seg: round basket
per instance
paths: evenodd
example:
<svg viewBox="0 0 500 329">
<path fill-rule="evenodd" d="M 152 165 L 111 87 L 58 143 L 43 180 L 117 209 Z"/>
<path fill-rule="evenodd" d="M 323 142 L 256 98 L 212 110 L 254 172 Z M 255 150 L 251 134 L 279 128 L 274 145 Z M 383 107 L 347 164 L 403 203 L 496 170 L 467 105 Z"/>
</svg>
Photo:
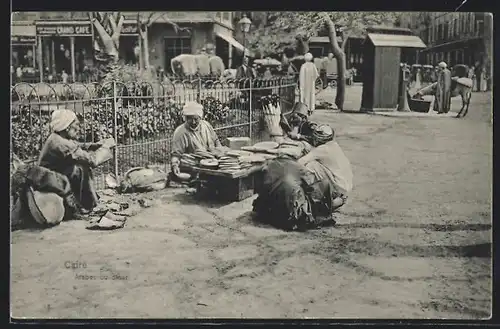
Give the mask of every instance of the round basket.
<svg viewBox="0 0 500 329">
<path fill-rule="evenodd" d="M 426 113 L 430 111 L 430 109 L 431 101 L 422 100 L 416 99 L 409 99 L 408 102 L 409 107 L 411 111 L 415 112 Z"/>
<path fill-rule="evenodd" d="M 64 216 L 65 210 L 63 199 L 54 193 L 43 192 L 35 191 L 31 186 L 27 192 L 27 201 L 29 210 L 34 220 L 38 223 L 44 225 L 57 225 L 62 221 Z"/>
</svg>

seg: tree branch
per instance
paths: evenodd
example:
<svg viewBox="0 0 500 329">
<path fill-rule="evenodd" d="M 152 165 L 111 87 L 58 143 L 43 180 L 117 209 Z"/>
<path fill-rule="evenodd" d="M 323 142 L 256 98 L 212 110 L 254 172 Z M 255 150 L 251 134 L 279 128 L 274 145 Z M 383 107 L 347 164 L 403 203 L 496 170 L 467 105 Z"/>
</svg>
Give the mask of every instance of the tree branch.
<svg viewBox="0 0 500 329">
<path fill-rule="evenodd" d="M 112 15 L 108 15 L 108 21 L 111 27 L 111 34 L 114 34 L 117 27 L 115 15 L 113 13 Z"/>
<path fill-rule="evenodd" d="M 347 41 L 349 37 L 349 34 L 344 34 L 344 36 L 342 37 L 344 37 L 341 48 L 345 51 L 345 46 L 346 48 Z"/>
<path fill-rule="evenodd" d="M 118 23 L 114 25 L 113 33 L 111 37 L 117 48 L 119 47 L 119 40 L 124 21 L 124 17 L 122 14 L 118 19 Z"/>
</svg>

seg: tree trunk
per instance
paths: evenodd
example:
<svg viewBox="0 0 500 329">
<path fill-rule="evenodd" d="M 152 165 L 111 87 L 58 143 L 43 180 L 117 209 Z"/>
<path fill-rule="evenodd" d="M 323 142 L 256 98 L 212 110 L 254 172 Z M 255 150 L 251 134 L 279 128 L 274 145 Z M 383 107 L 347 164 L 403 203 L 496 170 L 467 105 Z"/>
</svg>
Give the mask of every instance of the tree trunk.
<svg viewBox="0 0 500 329">
<path fill-rule="evenodd" d="M 349 37 L 348 35 L 344 35 L 344 39 L 342 43 L 342 46 L 341 47 L 344 52 L 345 52 L 348 38 Z"/>
<path fill-rule="evenodd" d="M 304 55 L 309 52 L 309 39 L 306 37 L 301 35 L 297 35 L 296 38 L 296 51 L 297 55 Z"/>
<path fill-rule="evenodd" d="M 150 23 L 145 23 L 138 20 L 139 31 L 140 39 L 140 48 L 142 59 L 140 66 L 140 69 L 148 69 L 150 65 L 148 38 L 148 24 Z"/>
<path fill-rule="evenodd" d="M 333 21 L 325 14 L 325 20 L 328 27 L 329 33 L 329 38 L 333 53 L 337 61 L 338 70 L 337 85 L 337 93 L 336 95 L 335 104 L 339 110 L 343 111 L 344 101 L 345 101 L 346 81 L 345 77 L 346 73 L 346 56 L 344 51 L 339 47 L 337 39 L 335 27 Z"/>
<path fill-rule="evenodd" d="M 150 67 L 149 45 L 148 40 L 148 28 L 146 25 L 143 39 L 144 57 L 144 62 L 145 68 L 147 71 Z"/>
<path fill-rule="evenodd" d="M 111 68 L 119 61 L 119 39 L 124 19 L 124 17 L 119 13 L 94 13 L 90 12 L 89 16 L 96 32 L 96 42 L 95 46 L 96 50 L 95 55 L 95 60 L 99 63 L 101 63 L 101 71 L 100 78 L 104 79 L 107 74 L 112 70 Z"/>
</svg>

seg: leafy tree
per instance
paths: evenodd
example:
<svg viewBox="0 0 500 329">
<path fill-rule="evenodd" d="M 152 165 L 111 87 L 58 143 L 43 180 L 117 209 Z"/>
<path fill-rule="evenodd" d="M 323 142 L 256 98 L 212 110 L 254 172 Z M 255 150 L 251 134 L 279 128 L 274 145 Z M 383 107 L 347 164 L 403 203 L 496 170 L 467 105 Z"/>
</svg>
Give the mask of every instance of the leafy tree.
<svg viewBox="0 0 500 329">
<path fill-rule="evenodd" d="M 156 21 L 161 18 L 162 18 L 164 22 L 170 25 L 174 28 L 175 33 L 182 31 L 189 30 L 189 28 L 181 27 L 167 17 L 167 12 L 138 12 L 137 17 L 137 24 L 139 28 L 139 33 L 141 40 L 141 49 L 144 67 L 146 69 L 150 67 L 149 54 L 149 50 L 147 34 L 148 28 Z"/>
<path fill-rule="evenodd" d="M 401 13 L 385 12 L 267 12 L 267 19 L 263 20 L 266 24 L 259 24 L 250 32 L 248 39 L 250 48 L 262 54 L 267 55 L 281 52 L 291 45 L 295 45 L 297 55 L 290 61 L 301 60 L 303 55 L 309 50 L 308 43 L 310 37 L 316 35 L 319 30 L 323 30 L 328 34 L 332 51 L 337 59 L 338 67 L 337 93 L 335 103 L 339 109 L 343 109 L 345 94 L 345 88 L 346 58 L 344 49 L 349 36 L 358 36 L 366 34 L 366 27 L 373 25 L 393 25 Z M 342 32 L 344 41 L 340 45 L 337 36 L 339 26 Z"/>
<path fill-rule="evenodd" d="M 89 17 L 96 31 L 95 52 L 95 58 L 97 62 L 101 64 L 100 79 L 104 79 L 120 66 L 118 65 L 119 57 L 119 44 L 122 28 L 125 18 L 120 12 L 89 12 Z M 176 33 L 185 28 L 180 28 L 177 24 L 165 17 L 166 12 L 137 12 L 137 23 L 140 39 L 142 64 L 141 62 L 140 69 L 146 68 L 150 68 L 147 32 L 148 28 L 159 18 L 163 18 L 165 22 L 173 26 Z"/>
</svg>

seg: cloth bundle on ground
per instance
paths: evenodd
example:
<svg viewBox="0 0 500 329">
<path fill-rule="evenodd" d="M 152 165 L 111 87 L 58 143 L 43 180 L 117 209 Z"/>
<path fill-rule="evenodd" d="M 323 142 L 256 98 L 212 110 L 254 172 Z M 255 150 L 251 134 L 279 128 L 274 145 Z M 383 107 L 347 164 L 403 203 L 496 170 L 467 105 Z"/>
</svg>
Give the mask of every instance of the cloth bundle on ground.
<svg viewBox="0 0 500 329">
<path fill-rule="evenodd" d="M 11 176 L 11 191 L 16 197 L 23 193 L 26 187 L 27 186 L 31 186 L 38 191 L 55 193 L 61 197 L 65 197 L 71 193 L 70 184 L 66 176 L 38 165 L 34 164 L 24 164 L 17 169 Z"/>
<path fill-rule="evenodd" d="M 13 202 L 11 214 L 11 220 L 14 227 L 20 226 L 24 224 L 31 224 L 24 221 L 27 220 L 33 223 L 32 219 L 39 224 L 51 226 L 57 225 L 63 218 L 59 213 L 64 213 L 64 206 L 54 210 L 53 217 L 43 210 L 47 208 L 47 204 L 53 201 L 57 204 L 63 199 L 65 205 L 73 210 L 77 207 L 71 190 L 70 183 L 67 177 L 61 174 L 35 164 L 23 164 L 16 169 L 11 175 L 11 193 L 13 197 Z"/>
<path fill-rule="evenodd" d="M 120 192 L 123 193 L 144 192 L 163 189 L 166 185 L 167 174 L 155 169 L 142 167 L 135 167 L 126 172 L 120 184 Z"/>
</svg>

